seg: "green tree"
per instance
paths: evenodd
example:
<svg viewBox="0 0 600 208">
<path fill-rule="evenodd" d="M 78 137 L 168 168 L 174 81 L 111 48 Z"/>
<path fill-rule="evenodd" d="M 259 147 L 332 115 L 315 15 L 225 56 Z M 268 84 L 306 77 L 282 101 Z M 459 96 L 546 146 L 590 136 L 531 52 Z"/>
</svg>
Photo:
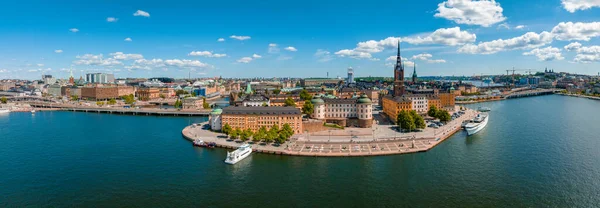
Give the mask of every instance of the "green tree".
<svg viewBox="0 0 600 208">
<path fill-rule="evenodd" d="M 126 104 L 131 105 L 131 104 L 135 103 L 134 95 L 132 94 L 128 94 L 130 95 L 123 96 L 122 98 Z"/>
<path fill-rule="evenodd" d="M 266 143 L 270 143 L 274 141 L 278 134 L 271 131 L 268 131 L 266 135 L 263 140 Z"/>
<path fill-rule="evenodd" d="M 287 136 L 283 134 L 280 134 L 276 136 L 275 141 L 276 143 L 281 144 L 285 143 L 285 140 L 286 142 L 288 138 Z"/>
<path fill-rule="evenodd" d="M 446 122 L 450 121 L 451 117 L 448 111 L 444 110 L 439 110 L 436 114 L 436 118 L 440 119 L 441 122 Z"/>
<path fill-rule="evenodd" d="M 312 98 L 312 97 L 308 92 L 306 89 L 303 89 L 300 93 L 300 98 L 306 101 L 307 100 L 311 100 Z"/>
<path fill-rule="evenodd" d="M 289 97 L 285 100 L 284 105 L 285 106 L 290 106 L 295 107 L 296 105 L 294 100 L 290 97 Z"/>
<path fill-rule="evenodd" d="M 280 94 L 281 90 L 282 89 L 274 89 L 272 92 L 272 93 L 278 95 L 276 94 Z"/>
<path fill-rule="evenodd" d="M 105 103 L 101 101 L 97 101 L 96 104 L 99 106 L 103 106 L 104 104 Z"/>
<path fill-rule="evenodd" d="M 229 124 L 225 124 L 222 129 L 221 131 L 227 135 L 229 135 L 231 133 L 232 129 L 232 128 Z"/>
<path fill-rule="evenodd" d="M 314 105 L 310 100 L 306 100 L 308 101 L 305 101 L 304 106 L 302 108 L 302 112 L 305 114 L 309 114 L 309 115 L 313 113 L 314 109 Z"/>
<path fill-rule="evenodd" d="M 165 99 L 166 97 L 164 94 L 160 93 L 159 96 L 160 98 Z"/>
<path fill-rule="evenodd" d="M 113 98 L 111 98 L 107 103 L 110 105 L 115 105 L 117 103 L 115 99 Z"/>
<path fill-rule="evenodd" d="M 194 91 L 190 94 L 194 97 L 198 96 L 197 95 L 195 91 Z"/>
<path fill-rule="evenodd" d="M 273 125 L 269 130 L 269 132 L 274 132 L 272 133 L 278 134 L 280 130 L 278 125 Z"/>
<path fill-rule="evenodd" d="M 176 92 L 176 96 L 185 95 L 185 94 L 189 94 L 190 93 L 182 89 L 181 90 L 177 90 Z"/>
<path fill-rule="evenodd" d="M 427 113 L 428 115 L 428 116 L 432 117 L 436 117 L 437 111 L 437 107 L 435 105 L 431 105 Z"/>
<path fill-rule="evenodd" d="M 71 97 L 71 101 L 78 101 L 79 99 L 80 98 L 76 95 L 72 95 Z"/>
<path fill-rule="evenodd" d="M 7 98 L 3 96 L 4 97 L 0 98 L 1 103 L 6 104 L 7 102 Z"/>
<path fill-rule="evenodd" d="M 413 117 L 413 121 L 415 125 L 416 130 L 417 129 L 424 129 L 426 126 L 425 122 L 422 116 L 418 114 L 415 110 L 413 110 L 410 112 L 412 119 Z"/>
<path fill-rule="evenodd" d="M 263 102 L 262 105 L 262 107 L 268 107 L 268 104 L 265 102 Z"/>
<path fill-rule="evenodd" d="M 253 134 L 253 133 L 250 129 L 246 129 L 242 131 L 240 135 L 241 136 L 241 140 L 245 142 L 246 141 L 248 141 Z"/>
<path fill-rule="evenodd" d="M 284 124 L 281 130 L 280 134 L 284 134 L 286 137 L 287 138 L 291 137 L 294 133 L 293 129 L 291 127 L 287 122 L 286 124 Z"/>
<path fill-rule="evenodd" d="M 178 108 L 178 109 L 182 107 L 182 102 L 179 98 L 175 101 L 174 106 L 174 108 Z"/>
<path fill-rule="evenodd" d="M 401 129 L 411 131 L 416 128 L 414 121 L 414 120 L 411 115 L 408 111 L 403 110 L 398 114 L 397 119 L 397 123 Z"/>
<path fill-rule="evenodd" d="M 230 138 L 235 140 L 236 139 L 240 136 L 241 132 L 242 131 L 238 128 L 237 128 L 233 130 L 232 130 L 230 134 L 229 133 Z"/>
<path fill-rule="evenodd" d="M 209 109 L 210 107 L 209 103 L 206 102 L 206 97 L 203 97 L 203 108 L 205 109 Z"/>
<path fill-rule="evenodd" d="M 262 126 L 257 132 L 255 132 L 252 138 L 253 142 L 259 142 L 263 140 L 264 140 L 267 135 L 267 131 L 266 127 Z"/>
</svg>

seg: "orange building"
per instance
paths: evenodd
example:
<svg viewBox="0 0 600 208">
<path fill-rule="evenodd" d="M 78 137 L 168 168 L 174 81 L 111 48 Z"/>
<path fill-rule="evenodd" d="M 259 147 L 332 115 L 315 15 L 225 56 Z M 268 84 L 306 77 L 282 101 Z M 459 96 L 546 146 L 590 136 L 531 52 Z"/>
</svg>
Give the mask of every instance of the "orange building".
<svg viewBox="0 0 600 208">
<path fill-rule="evenodd" d="M 137 96 L 139 100 L 146 101 L 154 99 L 160 98 L 160 90 L 157 88 L 139 88 L 136 92 L 136 98 Z"/>
<path fill-rule="evenodd" d="M 227 124 L 234 129 L 238 128 L 243 130 L 245 129 L 249 129 L 255 132 L 264 126 L 268 129 L 277 124 L 281 129 L 286 122 L 293 129 L 295 133 L 301 133 L 303 129 L 302 124 L 302 113 L 298 108 L 290 107 L 260 107 L 230 106 L 223 109 L 221 116 L 223 126 Z"/>
</svg>

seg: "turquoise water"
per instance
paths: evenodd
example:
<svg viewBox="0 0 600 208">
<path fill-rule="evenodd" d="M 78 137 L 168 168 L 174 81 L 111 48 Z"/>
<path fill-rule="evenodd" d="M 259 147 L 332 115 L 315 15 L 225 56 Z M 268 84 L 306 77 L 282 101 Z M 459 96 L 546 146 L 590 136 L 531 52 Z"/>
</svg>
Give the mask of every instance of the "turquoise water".
<svg viewBox="0 0 600 208">
<path fill-rule="evenodd" d="M 481 104 L 492 108 L 487 128 L 470 138 L 462 131 L 429 152 L 405 155 L 353 158 L 323 158 L 282 156 L 255 154 L 233 166 L 224 164 L 225 150 L 195 148 L 181 136 L 180 130 L 190 123 L 207 120 L 199 117 L 157 117 L 65 112 L 12 113 L 0 117 L 0 207 L 42 206 L 49 207 L 80 206 L 111 207 L 151 207 L 159 206 L 182 207 L 230 207 L 234 206 L 255 207 L 399 207 L 403 206 L 422 207 L 600 207 L 600 102 L 584 99 L 552 95 Z"/>
</svg>

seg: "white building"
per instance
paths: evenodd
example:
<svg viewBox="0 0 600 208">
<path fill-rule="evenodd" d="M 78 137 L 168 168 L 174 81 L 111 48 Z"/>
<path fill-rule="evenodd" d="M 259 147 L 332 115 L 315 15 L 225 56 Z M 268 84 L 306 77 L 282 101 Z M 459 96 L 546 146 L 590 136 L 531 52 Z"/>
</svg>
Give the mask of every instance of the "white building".
<svg viewBox="0 0 600 208">
<path fill-rule="evenodd" d="M 222 120 L 221 116 L 222 112 L 222 109 L 216 109 L 212 110 L 209 116 L 209 124 L 211 129 L 217 131 L 221 130 L 222 126 Z"/>
<path fill-rule="evenodd" d="M 411 96 L 407 96 L 408 99 L 412 101 L 412 107 L 417 113 L 422 114 L 427 113 L 428 109 L 429 111 L 428 100 L 426 96 L 412 95 Z"/>
<path fill-rule="evenodd" d="M 242 101 L 242 105 L 245 106 L 250 106 L 259 107 L 264 105 L 262 104 L 266 104 L 268 106 L 270 105 L 270 101 L 267 97 L 260 95 L 249 95 Z"/>
<path fill-rule="evenodd" d="M 113 74 L 99 73 L 90 73 L 86 74 L 86 82 L 89 83 L 104 83 L 102 84 L 110 83 L 114 83 L 115 81 L 114 75 Z"/>
<path fill-rule="evenodd" d="M 312 117 L 330 123 L 336 123 L 342 126 L 370 127 L 372 124 L 372 102 L 366 95 L 362 95 L 358 98 L 340 99 L 323 98 L 317 97 L 311 100 L 314 106 Z"/>
</svg>

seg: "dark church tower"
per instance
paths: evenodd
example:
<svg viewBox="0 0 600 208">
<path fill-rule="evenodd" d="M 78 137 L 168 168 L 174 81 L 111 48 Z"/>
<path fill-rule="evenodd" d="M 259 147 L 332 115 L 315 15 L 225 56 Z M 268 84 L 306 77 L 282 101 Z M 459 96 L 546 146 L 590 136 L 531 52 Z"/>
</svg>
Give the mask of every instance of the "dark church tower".
<svg viewBox="0 0 600 208">
<path fill-rule="evenodd" d="M 416 63 L 412 64 L 414 65 L 414 69 L 412 77 L 412 82 L 415 83 L 417 82 L 417 76 L 416 67 Z"/>
<path fill-rule="evenodd" d="M 398 41 L 398 45 L 397 60 L 394 70 L 394 96 L 401 96 L 405 93 L 404 80 L 404 68 L 402 64 L 400 53 L 400 41 Z"/>
</svg>

